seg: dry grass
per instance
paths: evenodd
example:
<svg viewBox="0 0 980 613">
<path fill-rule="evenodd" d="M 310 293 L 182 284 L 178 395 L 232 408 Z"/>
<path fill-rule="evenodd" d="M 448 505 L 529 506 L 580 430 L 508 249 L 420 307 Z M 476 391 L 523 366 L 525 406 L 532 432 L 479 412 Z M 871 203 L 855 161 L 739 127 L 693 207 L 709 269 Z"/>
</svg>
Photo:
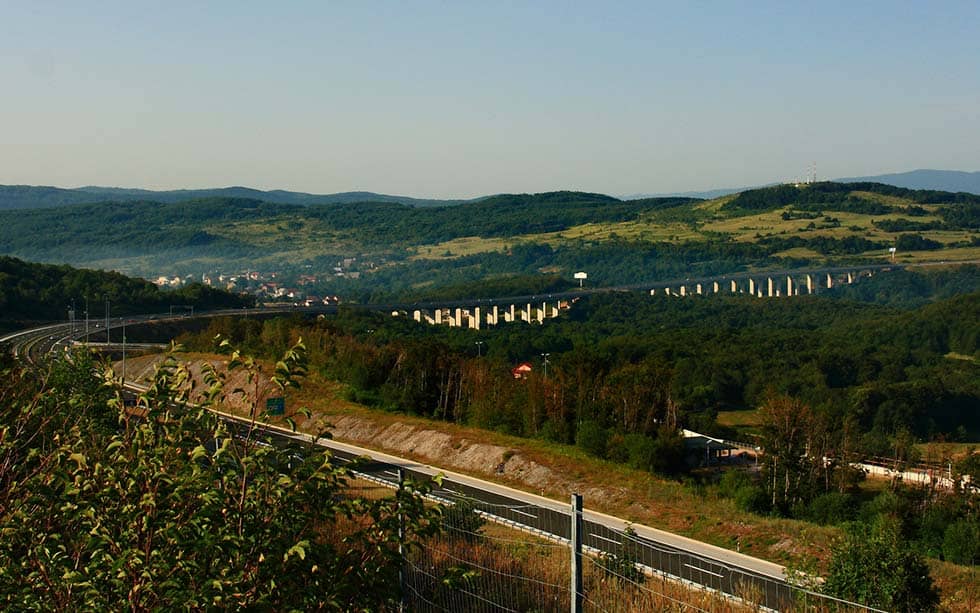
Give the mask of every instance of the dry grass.
<svg viewBox="0 0 980 613">
<path fill-rule="evenodd" d="M 757 427 L 762 425 L 762 418 L 758 409 L 753 410 L 719 411 L 717 415 L 717 422 L 721 425 L 739 428 L 748 427 Z"/>
<path fill-rule="evenodd" d="M 397 414 L 374 411 L 343 399 L 344 385 L 311 377 L 301 390 L 290 394 L 289 407 L 309 406 L 315 416 L 312 423 L 299 422 L 299 429 L 314 432 L 331 423 L 344 425 L 333 430 L 338 439 L 395 454 L 564 501 L 571 490 L 584 494 L 587 506 L 631 522 L 656 527 L 761 558 L 784 563 L 813 557 L 826 562 L 832 540 L 840 535 L 840 530 L 793 520 L 761 517 L 739 511 L 731 500 L 718 497 L 709 490 L 692 490 L 682 484 L 591 457 L 577 448 Z M 962 573 L 948 572 L 942 583 L 944 595 L 963 592 Z M 508 471 L 497 476 L 492 469 L 506 452 Z M 484 456 L 486 468 L 472 460 L 474 455 Z M 748 411 L 743 416 L 725 418 L 753 420 Z M 129 368 L 139 369 L 135 360 Z M 513 465 L 525 468 L 511 471 Z"/>
</svg>

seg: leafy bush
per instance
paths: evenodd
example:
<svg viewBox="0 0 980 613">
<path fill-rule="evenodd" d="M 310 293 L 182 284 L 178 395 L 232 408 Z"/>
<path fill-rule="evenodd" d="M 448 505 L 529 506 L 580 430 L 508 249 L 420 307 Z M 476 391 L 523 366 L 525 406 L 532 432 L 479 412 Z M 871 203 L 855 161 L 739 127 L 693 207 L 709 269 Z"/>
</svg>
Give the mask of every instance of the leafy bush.
<svg viewBox="0 0 980 613">
<path fill-rule="evenodd" d="M 827 525 L 839 524 L 854 519 L 857 507 L 855 497 L 849 494 L 838 492 L 828 492 L 814 498 L 807 506 L 802 516 L 811 521 Z"/>
<path fill-rule="evenodd" d="M 290 448 L 270 444 L 261 432 L 248 426 L 235 432 L 205 409 L 185 404 L 182 389 L 190 374 L 171 358 L 139 401 L 144 420 L 126 416 L 117 382 L 96 377 L 91 357 L 81 352 L 40 367 L 7 367 L 0 375 L 0 574 L 0 608 L 7 610 L 170 610 L 192 609 L 309 610 L 331 603 L 357 610 L 386 609 L 398 600 L 399 541 L 407 544 L 438 529 L 437 511 L 426 508 L 416 486 L 409 485 L 393 497 L 372 501 L 344 498 L 347 469 L 331 466 L 329 455 L 309 445 Z M 274 381 L 290 387 L 301 370 L 302 345 L 298 345 L 277 366 Z M 224 398 L 223 377 L 211 369 L 203 378 L 210 404 Z M 255 374 L 256 363 L 233 353 L 230 363 Z"/>
<path fill-rule="evenodd" d="M 829 571 L 823 589 L 828 594 L 886 610 L 912 613 L 934 610 L 939 603 L 939 597 L 926 564 L 919 554 L 911 549 L 895 524 L 889 521 L 878 521 L 872 526 L 862 523 L 849 524 L 845 537 L 833 547 Z"/>
<path fill-rule="evenodd" d="M 945 532 L 942 549 L 944 558 L 948 561 L 960 564 L 976 564 L 980 559 L 980 532 L 976 520 L 960 519 L 949 525 Z"/>
<path fill-rule="evenodd" d="M 593 421 L 583 421 L 578 426 L 576 434 L 576 445 L 592 455 L 599 457 L 605 457 L 606 453 L 608 434 L 606 430 L 599 424 Z"/>
</svg>

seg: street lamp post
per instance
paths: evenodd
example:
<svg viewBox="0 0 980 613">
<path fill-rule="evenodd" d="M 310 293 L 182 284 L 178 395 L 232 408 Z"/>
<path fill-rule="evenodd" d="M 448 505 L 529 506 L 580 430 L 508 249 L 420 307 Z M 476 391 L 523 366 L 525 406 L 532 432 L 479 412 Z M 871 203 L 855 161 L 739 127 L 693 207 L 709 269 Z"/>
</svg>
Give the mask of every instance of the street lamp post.
<svg viewBox="0 0 980 613">
<path fill-rule="evenodd" d="M 541 355 L 543 359 L 543 361 L 544 377 L 547 378 L 547 374 L 549 362 L 548 357 L 549 359 L 550 353 L 542 353 Z"/>
<path fill-rule="evenodd" d="M 485 343 L 485 341 L 476 341 L 475 344 L 478 348 L 478 357 L 482 357 L 482 347 Z"/>
</svg>

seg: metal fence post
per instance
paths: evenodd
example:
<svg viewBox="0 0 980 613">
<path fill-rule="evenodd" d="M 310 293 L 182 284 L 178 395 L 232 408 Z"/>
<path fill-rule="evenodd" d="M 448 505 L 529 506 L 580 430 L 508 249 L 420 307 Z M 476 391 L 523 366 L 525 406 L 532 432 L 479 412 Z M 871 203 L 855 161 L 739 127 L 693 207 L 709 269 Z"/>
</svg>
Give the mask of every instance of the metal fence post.
<svg viewBox="0 0 980 613">
<path fill-rule="evenodd" d="M 406 608 L 405 569 L 406 562 L 405 558 L 404 541 L 404 516 L 402 510 L 402 499 L 404 483 L 404 472 L 403 468 L 399 466 L 397 470 L 398 486 L 397 495 L 398 523 L 398 538 L 399 570 L 398 574 L 399 582 L 399 611 L 405 612 Z"/>
<path fill-rule="evenodd" d="M 571 582 L 570 607 L 571 613 L 582 613 L 582 510 L 583 506 L 581 494 L 571 494 L 571 528 L 570 533 L 571 555 Z"/>
</svg>

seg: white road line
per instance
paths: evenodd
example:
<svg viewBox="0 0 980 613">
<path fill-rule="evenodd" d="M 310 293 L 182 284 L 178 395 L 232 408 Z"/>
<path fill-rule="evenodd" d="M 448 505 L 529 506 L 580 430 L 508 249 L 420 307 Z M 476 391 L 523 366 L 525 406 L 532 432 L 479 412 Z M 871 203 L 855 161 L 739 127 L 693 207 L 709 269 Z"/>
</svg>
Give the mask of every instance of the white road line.
<svg viewBox="0 0 980 613">
<path fill-rule="evenodd" d="M 593 533 L 589 536 L 617 545 L 621 544 L 618 541 L 604 537 L 594 533 Z"/>
<path fill-rule="evenodd" d="M 709 571 L 700 567 L 695 566 L 688 564 L 684 564 L 684 566 L 694 570 L 721 578 L 723 577 L 723 575 Z"/>
</svg>

